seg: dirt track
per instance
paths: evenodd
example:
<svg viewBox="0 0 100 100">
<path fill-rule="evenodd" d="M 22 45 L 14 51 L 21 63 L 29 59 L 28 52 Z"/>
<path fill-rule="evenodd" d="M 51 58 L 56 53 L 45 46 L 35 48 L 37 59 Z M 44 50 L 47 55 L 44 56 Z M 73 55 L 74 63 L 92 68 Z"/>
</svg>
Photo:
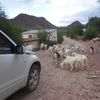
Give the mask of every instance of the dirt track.
<svg viewBox="0 0 100 100">
<path fill-rule="evenodd" d="M 7 100 L 100 100 L 100 59 L 100 53 L 96 53 L 95 55 L 91 55 L 87 52 L 86 54 L 88 58 L 88 64 L 89 64 L 86 71 L 72 72 L 58 68 L 57 68 L 53 62 L 52 58 L 49 56 L 48 55 L 46 51 L 42 50 L 39 51 L 35 53 L 37 53 L 37 54 L 40 58 L 42 66 L 41 77 L 39 85 L 36 91 L 33 92 L 29 94 L 23 93 L 24 92 L 23 90 L 19 91 L 13 95 Z M 79 42 L 73 41 L 76 43 L 86 49 L 86 50 L 88 50 L 88 44 L 87 42 L 77 41 Z M 66 40 L 62 43 L 65 44 L 69 42 L 74 40 L 64 39 Z M 90 76 L 96 75 L 96 77 L 94 78 Z"/>
</svg>

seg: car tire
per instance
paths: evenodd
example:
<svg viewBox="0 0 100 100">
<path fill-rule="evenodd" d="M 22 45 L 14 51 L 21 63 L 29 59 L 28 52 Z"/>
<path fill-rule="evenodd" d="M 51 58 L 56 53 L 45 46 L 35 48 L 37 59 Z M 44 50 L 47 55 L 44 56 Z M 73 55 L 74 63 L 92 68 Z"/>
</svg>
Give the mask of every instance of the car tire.
<svg viewBox="0 0 100 100">
<path fill-rule="evenodd" d="M 38 65 L 32 65 L 31 69 L 30 70 L 27 82 L 26 88 L 27 92 L 30 92 L 36 90 L 37 87 L 39 82 L 40 76 L 39 68 Z"/>
</svg>

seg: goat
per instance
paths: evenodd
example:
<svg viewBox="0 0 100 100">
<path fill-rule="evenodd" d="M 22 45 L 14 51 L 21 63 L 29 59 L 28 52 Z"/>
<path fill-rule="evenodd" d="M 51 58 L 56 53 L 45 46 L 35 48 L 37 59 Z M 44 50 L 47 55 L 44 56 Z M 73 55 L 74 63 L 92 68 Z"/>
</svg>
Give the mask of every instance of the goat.
<svg viewBox="0 0 100 100">
<path fill-rule="evenodd" d="M 90 53 L 93 54 L 95 53 L 95 50 L 93 46 L 90 46 Z"/>
<path fill-rule="evenodd" d="M 73 71 L 74 70 L 74 66 L 76 66 L 75 63 L 76 59 L 75 58 L 70 56 L 66 56 L 66 57 L 60 64 L 61 68 L 63 68 L 68 69 L 66 68 L 70 66 L 70 71 Z M 65 65 L 65 66 L 64 67 L 64 65 Z"/>
<path fill-rule="evenodd" d="M 53 59 L 56 64 L 59 65 L 61 61 L 61 56 L 59 52 L 57 51 L 56 50 L 53 54 Z"/>
</svg>

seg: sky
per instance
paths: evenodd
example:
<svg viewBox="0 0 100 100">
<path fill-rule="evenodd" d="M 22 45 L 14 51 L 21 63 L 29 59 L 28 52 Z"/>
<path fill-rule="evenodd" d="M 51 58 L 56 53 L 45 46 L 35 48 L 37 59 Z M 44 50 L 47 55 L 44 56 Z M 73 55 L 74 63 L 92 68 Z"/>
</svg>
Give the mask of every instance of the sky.
<svg viewBox="0 0 100 100">
<path fill-rule="evenodd" d="M 6 12 L 9 18 L 13 18 L 19 14 L 22 13 L 35 16 L 38 17 L 45 17 L 48 21 L 57 26 L 66 26 L 77 20 L 78 21 L 79 21 L 83 24 L 87 23 L 88 19 L 95 16 L 100 17 L 100 4 L 96 1 L 98 0 L 0 0 L 0 3 L 3 5 Z"/>
</svg>

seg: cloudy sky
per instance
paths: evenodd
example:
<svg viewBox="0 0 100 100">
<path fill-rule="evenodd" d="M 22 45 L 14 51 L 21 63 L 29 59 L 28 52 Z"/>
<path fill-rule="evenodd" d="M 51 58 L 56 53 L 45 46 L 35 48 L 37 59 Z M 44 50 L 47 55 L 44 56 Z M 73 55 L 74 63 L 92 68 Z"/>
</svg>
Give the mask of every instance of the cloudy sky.
<svg viewBox="0 0 100 100">
<path fill-rule="evenodd" d="M 74 21 L 77 20 L 81 22 L 82 23 L 86 23 L 91 16 L 96 16 L 100 17 L 100 4 L 96 1 L 98 0 L 0 0 L 1 3 L 4 7 L 8 16 L 10 17 L 8 18 L 13 18 L 18 15 L 18 14 L 23 13 L 39 17 L 44 17 L 53 24 L 57 26 L 66 26 L 70 24 Z"/>
</svg>

